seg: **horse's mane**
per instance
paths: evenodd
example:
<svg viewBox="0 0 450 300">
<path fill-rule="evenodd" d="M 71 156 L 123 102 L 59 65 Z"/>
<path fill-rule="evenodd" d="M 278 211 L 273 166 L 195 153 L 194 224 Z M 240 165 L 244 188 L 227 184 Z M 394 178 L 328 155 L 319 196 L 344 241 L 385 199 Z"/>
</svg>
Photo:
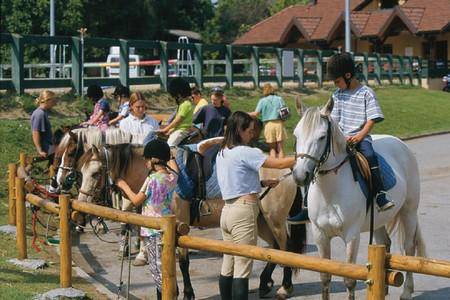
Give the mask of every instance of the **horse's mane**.
<svg viewBox="0 0 450 300">
<path fill-rule="evenodd" d="M 304 113 L 296 129 L 295 128 L 296 133 L 299 137 L 312 135 L 320 126 L 321 122 L 324 118 L 319 107 L 309 107 Z M 331 122 L 331 130 L 332 134 L 333 148 L 339 152 L 345 151 L 346 147 L 346 141 L 344 136 L 338 125 L 330 116 L 326 116 Z"/>
<path fill-rule="evenodd" d="M 127 132 L 122 131 L 121 129 L 112 127 L 103 132 L 99 128 L 95 127 L 90 127 L 86 128 L 82 128 L 74 129 L 71 132 L 77 137 L 77 141 L 81 141 L 82 144 L 86 145 L 87 150 L 93 146 L 98 147 L 105 144 L 112 145 L 130 143 L 134 145 L 142 145 L 145 137 L 144 135 L 133 135 Z M 63 137 L 58 147 L 56 155 L 62 156 L 69 144 L 71 140 L 71 135 L 67 132 Z"/>
<path fill-rule="evenodd" d="M 142 149 L 142 147 L 137 147 L 134 145 L 127 143 L 122 143 L 124 144 L 110 145 L 106 148 L 110 154 L 108 162 L 108 168 L 113 181 L 119 178 L 124 176 L 127 171 L 133 160 L 134 154 L 140 150 L 137 149 Z M 93 159 L 94 153 L 93 147 L 91 148 L 82 155 L 78 161 L 78 169 L 81 169 L 82 166 Z M 99 158 L 98 159 L 105 165 L 106 158 L 106 154 L 103 147 L 98 149 Z"/>
</svg>

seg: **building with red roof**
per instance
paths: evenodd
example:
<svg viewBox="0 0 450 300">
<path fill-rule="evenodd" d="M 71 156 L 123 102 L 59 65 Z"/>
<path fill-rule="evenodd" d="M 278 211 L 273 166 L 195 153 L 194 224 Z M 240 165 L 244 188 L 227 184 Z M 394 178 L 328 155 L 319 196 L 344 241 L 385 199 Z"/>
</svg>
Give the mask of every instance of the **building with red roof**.
<svg viewBox="0 0 450 300">
<path fill-rule="evenodd" d="M 350 0 L 351 16 L 352 48 L 353 52 L 372 52 L 387 53 L 396 55 L 419 56 L 447 65 L 447 61 L 450 56 L 450 0 L 392 0 L 388 1 L 378 0 Z M 234 41 L 235 45 L 275 46 L 289 48 L 318 49 L 337 49 L 344 46 L 345 21 L 344 16 L 345 0 L 315 0 L 306 5 L 299 5 L 291 6 L 256 24 L 246 33 Z"/>
</svg>

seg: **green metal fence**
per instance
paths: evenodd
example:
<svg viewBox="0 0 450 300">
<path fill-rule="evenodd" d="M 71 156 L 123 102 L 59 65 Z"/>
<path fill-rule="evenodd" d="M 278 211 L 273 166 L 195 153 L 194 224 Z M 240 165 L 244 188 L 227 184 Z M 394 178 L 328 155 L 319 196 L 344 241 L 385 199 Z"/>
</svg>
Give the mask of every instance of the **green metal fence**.
<svg viewBox="0 0 450 300">
<path fill-rule="evenodd" d="M 77 94 L 81 94 L 82 88 L 93 83 L 105 86 L 111 86 L 120 83 L 125 86 L 138 85 L 159 84 L 161 89 L 166 90 L 169 80 L 169 54 L 179 49 L 189 50 L 193 55 L 192 61 L 194 74 L 185 78 L 190 82 L 202 87 L 206 83 L 211 82 L 224 83 L 231 88 L 236 82 L 252 83 L 255 88 L 265 81 L 274 81 L 281 87 L 285 81 L 293 81 L 298 83 L 301 88 L 307 82 L 313 82 L 321 87 L 326 77 L 326 65 L 329 58 L 334 52 L 329 50 L 288 49 L 273 47 L 241 46 L 216 44 L 212 45 L 195 43 L 185 44 L 158 41 L 113 39 L 107 38 L 84 38 L 84 46 L 79 37 L 57 37 L 11 34 L 1 33 L 0 38 L 0 45 L 9 45 L 11 50 L 11 78 L 0 78 L 0 90 L 14 90 L 21 95 L 25 89 L 42 88 L 73 88 Z M 358 78 L 367 83 L 372 79 L 379 84 L 386 80 L 391 83 L 395 80 L 402 84 L 413 84 L 413 78 L 420 84 L 422 76 L 422 60 L 418 57 L 411 57 L 379 54 L 373 53 L 354 53 L 353 56 L 358 68 Z M 26 45 L 68 45 L 71 53 L 70 78 L 59 78 L 55 79 L 45 78 L 26 78 L 24 64 L 24 49 Z M 82 61 L 82 47 L 110 47 L 117 45 L 120 49 L 120 70 L 119 77 L 114 78 L 92 77 L 82 76 L 83 70 L 87 66 Z M 160 73 L 156 76 L 130 78 L 129 56 L 131 47 L 157 52 L 160 60 Z M 209 75 L 204 72 L 206 60 L 204 56 L 205 51 L 210 52 L 215 51 L 223 55 L 224 69 L 224 74 Z M 282 59 L 284 51 L 293 51 L 295 71 L 292 76 L 283 76 L 283 68 Z M 267 74 L 263 72 L 264 66 L 262 62 L 269 56 L 275 57 L 270 61 L 274 64 L 274 74 Z M 236 71 L 236 63 L 247 59 L 249 67 L 247 73 Z"/>
</svg>

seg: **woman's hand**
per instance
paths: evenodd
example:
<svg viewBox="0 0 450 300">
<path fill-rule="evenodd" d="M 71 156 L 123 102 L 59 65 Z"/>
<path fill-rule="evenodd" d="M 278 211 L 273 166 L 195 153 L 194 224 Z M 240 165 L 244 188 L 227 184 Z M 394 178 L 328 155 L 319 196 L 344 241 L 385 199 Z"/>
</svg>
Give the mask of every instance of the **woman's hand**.
<svg viewBox="0 0 450 300">
<path fill-rule="evenodd" d="M 277 179 L 264 179 L 266 180 L 261 180 L 261 185 L 264 187 L 268 187 L 272 188 L 276 187 L 279 183 L 279 180 Z"/>
<path fill-rule="evenodd" d="M 47 153 L 41 150 L 42 151 L 38 151 L 38 155 L 42 158 L 46 158 L 47 157 Z"/>
</svg>

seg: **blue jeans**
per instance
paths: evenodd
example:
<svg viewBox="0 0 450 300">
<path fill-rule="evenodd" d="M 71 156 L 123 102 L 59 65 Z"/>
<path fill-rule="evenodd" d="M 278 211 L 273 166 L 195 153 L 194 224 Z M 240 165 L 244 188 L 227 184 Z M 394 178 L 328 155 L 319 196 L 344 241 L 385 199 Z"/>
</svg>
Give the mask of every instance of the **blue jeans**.
<svg viewBox="0 0 450 300">
<path fill-rule="evenodd" d="M 373 191 L 375 195 L 380 191 L 384 189 L 384 185 L 381 176 L 380 172 L 378 159 L 373 148 L 372 140 L 369 135 L 368 137 L 364 138 L 360 143 L 356 145 L 356 149 L 364 155 L 368 162 L 369 166 L 371 170 L 372 178 Z"/>
</svg>

